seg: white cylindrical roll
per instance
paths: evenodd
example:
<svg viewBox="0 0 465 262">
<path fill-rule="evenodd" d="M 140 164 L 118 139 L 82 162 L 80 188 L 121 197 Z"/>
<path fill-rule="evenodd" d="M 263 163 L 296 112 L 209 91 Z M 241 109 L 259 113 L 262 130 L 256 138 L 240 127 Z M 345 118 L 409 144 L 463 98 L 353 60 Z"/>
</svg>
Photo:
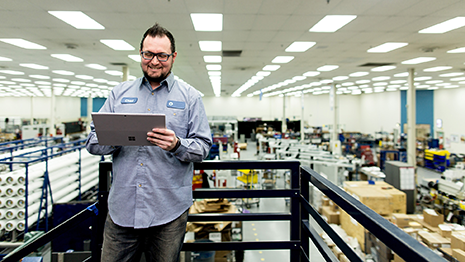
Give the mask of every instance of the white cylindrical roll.
<svg viewBox="0 0 465 262">
<path fill-rule="evenodd" d="M 24 231 L 25 229 L 25 224 L 24 220 L 19 220 L 16 225 L 15 229 L 19 231 Z"/>
<path fill-rule="evenodd" d="M 28 190 L 29 194 L 30 194 L 36 190 L 42 188 L 43 186 L 43 179 L 39 179 L 41 178 L 34 180 L 34 182 L 30 182 L 28 185 Z"/>
<path fill-rule="evenodd" d="M 5 216 L 5 210 L 4 209 L 0 209 L 0 219 L 3 219 Z"/>
<path fill-rule="evenodd" d="M 5 228 L 5 226 L 8 221 L 6 220 L 0 220 L 0 230 L 6 229 Z"/>
<path fill-rule="evenodd" d="M 16 204 L 16 206 L 20 208 L 24 208 L 25 206 L 25 198 L 18 198 Z"/>
<path fill-rule="evenodd" d="M 16 220 L 12 220 L 8 221 L 5 225 L 5 230 L 10 232 L 16 229 L 16 228 L 18 221 Z"/>
<path fill-rule="evenodd" d="M 10 174 L 6 176 L 6 182 L 9 184 L 19 184 L 23 185 L 25 182 L 25 174 L 10 173 Z"/>
<path fill-rule="evenodd" d="M 14 196 L 24 196 L 25 194 L 25 189 L 24 185 L 17 185 L 13 186 L 9 186 L 7 187 L 5 193 L 7 194 L 5 195 L 11 197 Z"/>
<path fill-rule="evenodd" d="M 5 205 L 5 199 L 4 198 L 0 198 L 0 208 L 4 207 Z"/>
<path fill-rule="evenodd" d="M 0 186 L 0 196 L 6 196 L 6 192 L 7 188 L 6 186 Z"/>
<path fill-rule="evenodd" d="M 17 202 L 15 198 L 7 198 L 5 201 L 5 207 L 8 208 L 12 208 L 16 207 Z"/>
</svg>

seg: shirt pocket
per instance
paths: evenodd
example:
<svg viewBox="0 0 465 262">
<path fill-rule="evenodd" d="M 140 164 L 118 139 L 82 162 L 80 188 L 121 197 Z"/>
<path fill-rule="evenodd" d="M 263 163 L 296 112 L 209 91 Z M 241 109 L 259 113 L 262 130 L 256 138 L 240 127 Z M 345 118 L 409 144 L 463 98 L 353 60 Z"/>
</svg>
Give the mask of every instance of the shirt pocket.
<svg viewBox="0 0 465 262">
<path fill-rule="evenodd" d="M 188 111 L 186 108 L 182 109 L 172 108 L 166 108 L 165 114 L 166 116 L 166 124 L 168 129 L 173 130 L 176 134 L 178 136 L 184 138 L 186 138 L 188 134 L 188 128 L 189 122 Z"/>
</svg>

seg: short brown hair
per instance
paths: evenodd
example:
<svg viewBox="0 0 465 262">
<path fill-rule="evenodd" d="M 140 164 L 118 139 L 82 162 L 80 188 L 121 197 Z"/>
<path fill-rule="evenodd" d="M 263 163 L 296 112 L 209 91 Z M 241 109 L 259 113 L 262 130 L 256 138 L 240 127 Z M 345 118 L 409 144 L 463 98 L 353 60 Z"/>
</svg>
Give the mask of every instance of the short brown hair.
<svg viewBox="0 0 465 262">
<path fill-rule="evenodd" d="M 171 52 L 174 53 L 175 51 L 175 40 L 173 36 L 170 31 L 156 23 L 155 25 L 154 25 L 145 32 L 141 41 L 140 46 L 140 50 L 144 49 L 143 48 L 143 42 L 147 36 L 156 37 L 161 37 L 165 36 L 170 40 L 171 46 Z"/>
</svg>

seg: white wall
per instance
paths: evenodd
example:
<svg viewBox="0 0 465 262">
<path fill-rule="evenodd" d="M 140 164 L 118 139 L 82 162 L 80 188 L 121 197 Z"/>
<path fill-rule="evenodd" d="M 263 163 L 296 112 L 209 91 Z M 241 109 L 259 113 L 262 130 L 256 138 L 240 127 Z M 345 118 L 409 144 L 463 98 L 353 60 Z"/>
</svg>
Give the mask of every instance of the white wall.
<svg viewBox="0 0 465 262">
<path fill-rule="evenodd" d="M 51 98 L 43 97 L 1 97 L 0 100 L 0 117 L 19 117 L 24 119 L 37 118 L 50 118 L 51 112 Z M 80 98 L 72 97 L 63 97 L 57 96 L 55 100 L 56 106 L 55 118 L 57 123 L 72 121 L 76 121 L 80 116 L 80 105 L 81 101 Z"/>
<path fill-rule="evenodd" d="M 442 130 L 444 131 L 445 143 L 446 149 L 453 153 L 465 153 L 465 118 L 464 114 L 465 110 L 465 88 L 455 88 L 457 89 L 435 90 L 434 97 L 434 102 L 435 106 L 434 115 L 435 120 L 439 118 L 443 120 L 443 126 Z M 454 137 L 458 138 L 458 141 L 453 140 Z"/>
<path fill-rule="evenodd" d="M 381 94 L 368 94 L 355 96 L 351 95 L 344 95 L 338 96 L 339 124 L 344 126 L 346 131 L 359 131 L 363 133 L 369 133 L 373 134 L 378 131 L 384 131 L 391 132 L 400 121 L 400 92 L 385 92 Z M 235 116 L 239 121 L 246 117 L 260 117 L 264 120 L 282 119 L 283 113 L 283 97 L 265 97 L 261 100 L 257 97 L 243 97 L 239 98 L 225 97 L 204 97 L 203 100 L 206 110 L 208 116 Z M 319 126 L 332 125 L 333 121 L 333 114 L 330 109 L 329 100 L 329 95 L 304 95 L 304 121 L 311 126 Z M 301 97 L 286 97 L 286 117 L 292 120 L 301 120 Z"/>
</svg>

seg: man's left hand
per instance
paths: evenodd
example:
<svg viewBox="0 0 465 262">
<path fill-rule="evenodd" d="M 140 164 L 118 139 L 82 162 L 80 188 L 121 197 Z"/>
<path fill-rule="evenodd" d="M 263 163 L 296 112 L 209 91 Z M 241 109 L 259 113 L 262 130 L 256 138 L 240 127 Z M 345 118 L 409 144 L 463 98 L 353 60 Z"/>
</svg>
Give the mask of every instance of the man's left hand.
<svg viewBox="0 0 465 262">
<path fill-rule="evenodd" d="M 173 149 L 176 145 L 178 140 L 174 132 L 174 131 L 167 129 L 159 128 L 155 128 L 151 130 L 153 131 L 147 133 L 147 140 L 151 143 L 157 146 L 158 146 L 164 150 L 169 151 Z"/>
</svg>

